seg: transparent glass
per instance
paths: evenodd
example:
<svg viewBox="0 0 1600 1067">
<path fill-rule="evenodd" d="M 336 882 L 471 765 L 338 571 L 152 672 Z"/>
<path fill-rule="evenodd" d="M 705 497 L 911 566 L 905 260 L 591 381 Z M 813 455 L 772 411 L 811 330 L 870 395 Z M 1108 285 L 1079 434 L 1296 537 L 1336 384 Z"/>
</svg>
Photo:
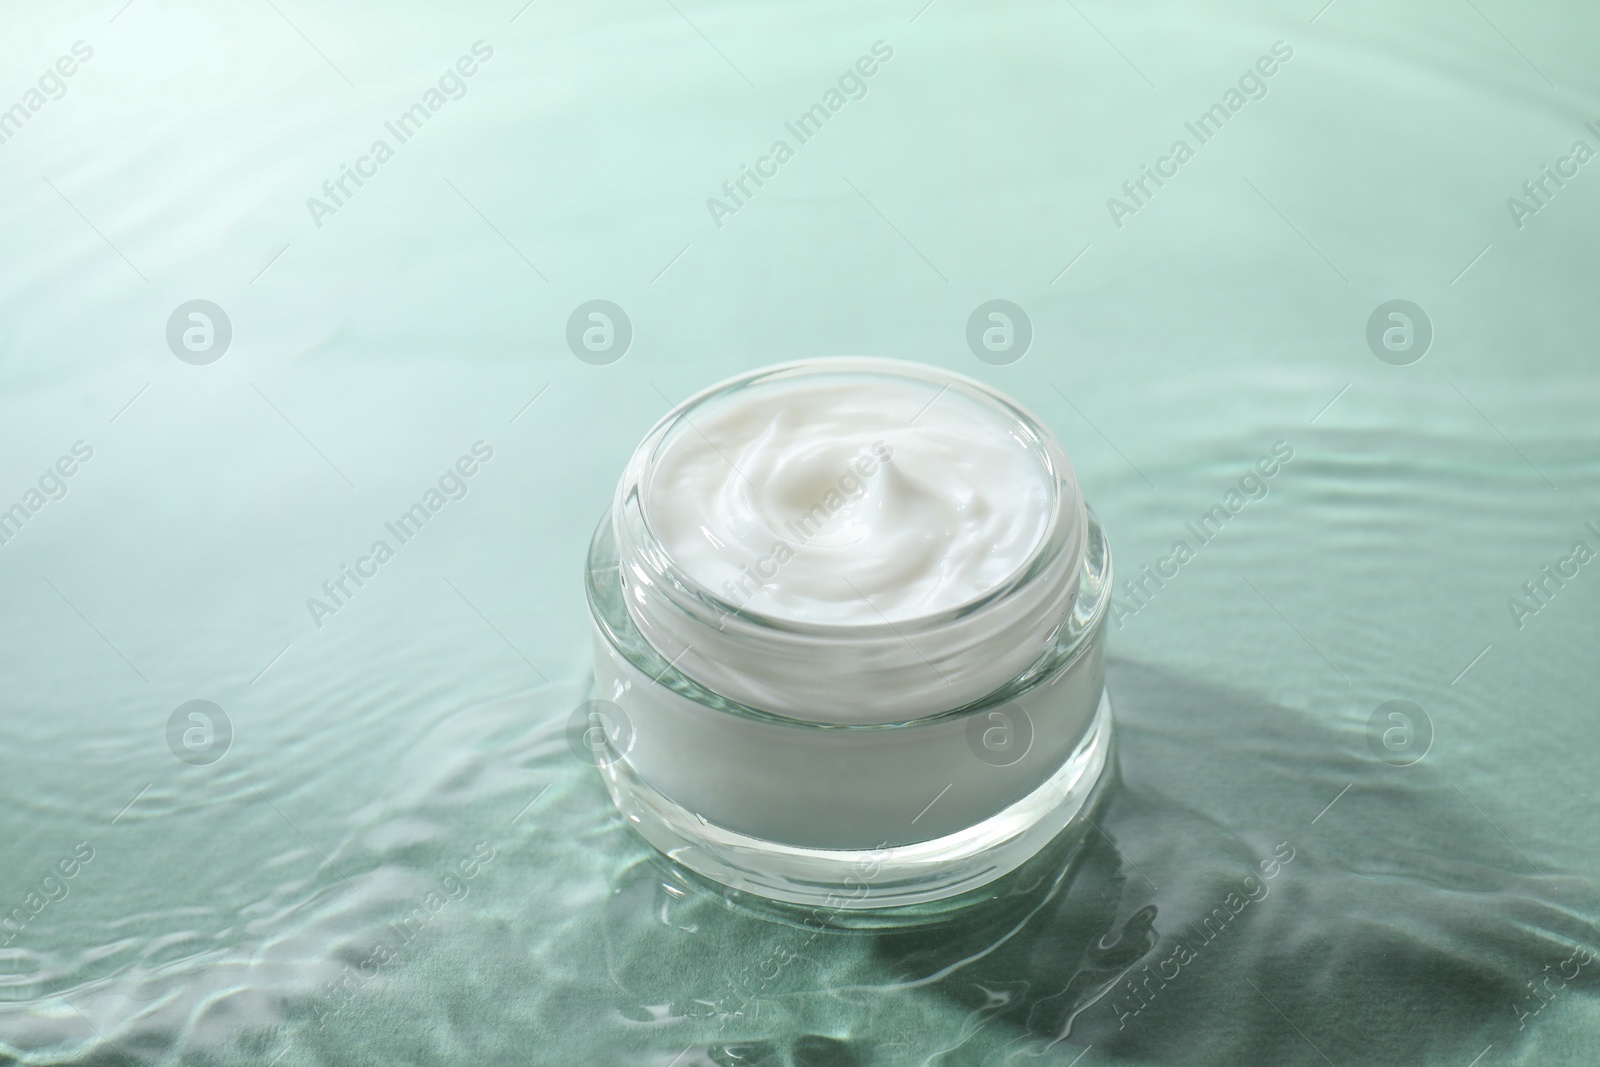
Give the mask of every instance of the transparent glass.
<svg viewBox="0 0 1600 1067">
<path fill-rule="evenodd" d="M 597 761 L 618 809 L 646 840 L 677 862 L 724 885 L 772 899 L 841 910 L 905 907 L 968 894 L 1015 869 L 1041 851 L 1081 815 L 1110 764 L 1112 724 L 1104 686 L 1103 635 L 1110 597 L 1111 558 L 1097 520 L 1081 499 L 1061 446 L 1029 414 L 975 382 L 928 368 L 865 360 L 787 365 L 716 387 L 680 405 L 642 443 L 591 543 L 586 585 L 594 626 L 596 696 L 608 725 Z M 953 611 L 897 624 L 821 626 L 775 620 L 725 602 L 684 574 L 650 530 L 647 491 L 651 460 L 697 408 L 775 374 L 809 373 L 819 363 L 826 373 L 915 373 L 942 389 L 965 389 L 1003 413 L 1017 439 L 1032 442 L 1055 485 L 1050 522 L 1035 551 L 1007 582 Z M 841 722 L 831 712 L 870 682 L 881 687 L 883 672 L 904 687 L 964 695 L 958 702 L 891 721 Z M 731 694 L 776 692 L 784 698 L 757 705 Z"/>
</svg>

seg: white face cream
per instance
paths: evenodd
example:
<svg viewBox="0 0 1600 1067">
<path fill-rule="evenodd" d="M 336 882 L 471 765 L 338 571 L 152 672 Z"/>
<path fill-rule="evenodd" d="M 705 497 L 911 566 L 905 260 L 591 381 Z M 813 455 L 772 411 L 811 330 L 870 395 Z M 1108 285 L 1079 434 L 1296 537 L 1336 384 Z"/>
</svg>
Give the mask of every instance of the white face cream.
<svg viewBox="0 0 1600 1067">
<path fill-rule="evenodd" d="M 659 849 L 711 878 L 781 900 L 820 902 L 858 870 L 865 849 L 882 884 L 860 908 L 935 900 L 982 886 L 1033 856 L 1088 804 L 1109 760 L 1110 716 L 1104 696 L 1101 636 L 1108 606 L 1109 556 L 1059 443 L 1029 412 L 979 382 L 930 367 L 888 360 L 826 359 L 766 368 L 717 385 L 682 403 L 653 428 L 634 452 L 590 551 L 587 591 L 595 628 L 595 690 L 609 750 L 597 758 L 618 808 Z"/>
<path fill-rule="evenodd" d="M 894 622 L 940 614 L 978 599 L 1018 574 L 1049 528 L 1053 478 L 1033 442 L 1022 438 L 1003 414 L 961 393 L 913 378 L 854 376 L 776 381 L 741 391 L 725 402 L 684 417 L 693 430 L 678 434 L 656 458 L 644 505 L 661 545 L 687 575 L 740 609 L 787 621 L 840 625 Z"/>
<path fill-rule="evenodd" d="M 1071 608 L 1083 551 L 1084 509 L 1061 446 L 1028 413 L 975 381 L 892 360 L 839 359 L 788 365 L 714 388 L 691 399 L 655 427 L 635 454 L 619 488 L 614 514 L 630 613 L 643 636 L 677 668 L 723 697 L 759 710 L 804 721 L 864 724 L 900 723 L 958 708 L 989 694 L 1045 654 Z"/>
</svg>

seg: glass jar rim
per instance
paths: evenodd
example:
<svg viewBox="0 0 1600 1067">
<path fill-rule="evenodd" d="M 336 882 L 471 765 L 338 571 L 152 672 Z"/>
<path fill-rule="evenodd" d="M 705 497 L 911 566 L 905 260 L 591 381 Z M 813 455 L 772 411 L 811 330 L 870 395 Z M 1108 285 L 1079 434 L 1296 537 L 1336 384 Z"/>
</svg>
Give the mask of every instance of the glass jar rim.
<svg viewBox="0 0 1600 1067">
<path fill-rule="evenodd" d="M 773 631 L 821 637 L 901 635 L 907 630 L 935 629 L 985 609 L 1031 579 L 1054 545 L 1062 539 L 1076 539 L 1081 557 L 1083 510 L 1073 470 L 1050 431 L 1029 412 L 1007 396 L 968 376 L 928 365 L 882 357 L 830 356 L 779 363 L 724 379 L 679 402 L 649 430 L 631 458 L 613 504 L 620 534 L 623 522 L 632 527 L 639 554 L 648 559 L 655 578 L 684 598 L 690 598 L 724 618 L 734 616 Z M 816 622 L 792 619 L 733 604 L 685 571 L 653 529 L 649 511 L 649 476 L 674 435 L 695 410 L 740 391 L 787 377 L 853 373 L 869 373 L 915 380 L 961 392 L 966 397 L 1001 414 L 1021 430 L 1046 477 L 1050 520 L 1026 556 L 1002 581 L 952 607 L 898 621 Z"/>
<path fill-rule="evenodd" d="M 1109 616 L 1112 574 L 1111 554 L 1094 511 L 1086 506 L 1087 536 L 1078 591 L 1067 624 L 1053 646 L 1039 660 L 995 690 L 961 705 L 900 720 L 877 722 L 832 722 L 780 713 L 746 704 L 715 690 L 687 674 L 642 636 L 619 593 L 607 592 L 603 575 L 621 571 L 611 508 L 604 512 L 590 540 L 584 592 L 598 637 L 655 683 L 696 702 L 739 718 L 802 729 L 857 731 L 895 730 L 958 718 L 1014 699 L 1088 651 Z"/>
<path fill-rule="evenodd" d="M 1053 434 L 1020 405 L 982 383 L 938 367 L 867 357 L 830 357 L 764 367 L 713 385 L 678 405 L 653 427 L 631 456 L 614 498 L 613 518 L 623 602 L 641 635 L 671 664 L 712 691 L 743 704 L 796 718 L 865 723 L 914 719 L 962 706 L 995 690 L 1042 657 L 1073 611 L 1086 545 L 1087 514 L 1068 458 Z M 953 389 L 994 413 L 998 424 L 1033 448 L 1049 489 L 1044 502 L 1029 505 L 1046 509 L 1040 538 L 1009 576 L 956 606 L 907 619 L 819 623 L 772 616 L 721 597 L 679 566 L 648 521 L 650 477 L 666 440 L 707 405 L 745 389 L 786 379 L 858 375 L 865 379 L 888 377 L 937 387 L 934 399 Z"/>
</svg>

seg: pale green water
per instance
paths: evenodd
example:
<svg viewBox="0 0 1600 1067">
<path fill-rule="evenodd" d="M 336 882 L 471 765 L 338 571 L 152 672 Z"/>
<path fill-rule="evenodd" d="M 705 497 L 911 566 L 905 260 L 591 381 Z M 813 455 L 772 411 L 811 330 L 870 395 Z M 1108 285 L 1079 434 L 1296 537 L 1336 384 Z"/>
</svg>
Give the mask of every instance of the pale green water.
<svg viewBox="0 0 1600 1067">
<path fill-rule="evenodd" d="M 1590 1064 L 1600 1051 L 1594 965 L 1563 963 L 1600 951 L 1595 765 L 1600 563 L 1584 565 L 1519 626 L 1506 602 L 1600 527 L 1596 273 L 1600 163 L 1586 163 L 1517 228 L 1506 199 L 1598 134 L 1600 10 L 1577 4 L 1163 4 L 1137 13 L 1110 5 L 574 5 L 206 5 L 113 2 L 8 8 L 0 41 L 0 109 L 12 106 L 80 39 L 93 51 L 0 149 L 0 509 L 19 502 L 79 440 L 94 451 L 0 550 L 0 800 L 0 1063 L 1073 1064 Z M 919 359 L 977 375 L 1029 403 L 1065 440 L 1126 577 L 1159 560 L 1279 440 L 1294 457 L 1112 637 L 1122 776 L 1087 851 L 1059 887 L 936 931 L 811 936 L 678 885 L 622 826 L 563 734 L 588 670 L 581 571 L 588 535 L 634 442 L 672 400 L 766 361 L 845 352 Z M 494 457 L 319 628 L 306 605 L 479 440 Z M 318 228 L 305 203 L 482 39 L 494 54 Z M 991 298 L 1025 308 L 1034 336 L 1020 363 L 990 367 L 967 350 L 967 316 Z M 589 366 L 567 349 L 567 317 L 593 298 L 625 308 L 634 337 L 620 362 Z M 1422 306 L 1435 334 L 1421 361 L 1393 366 L 1368 350 L 1367 318 L 1393 298 Z M 1422 706 L 1436 737 L 1416 766 L 1389 766 L 1369 746 L 1369 717 L 1395 698 Z M 175 307 L 201 298 L 225 309 L 232 345 L 209 366 L 176 359 L 164 334 Z M 168 748 L 168 718 L 196 698 L 224 708 L 234 734 L 221 760 L 192 766 Z M 805 145 L 784 130 L 881 39 L 894 53 Z M 1185 129 L 1280 40 L 1294 51 L 1206 144 Z M 718 228 L 705 202 L 781 137 L 795 153 Z M 1106 202 L 1182 137 L 1194 154 L 1117 227 Z M 1294 856 L 1211 942 L 1192 933 L 1283 842 Z M 1138 1015 L 1120 974 L 1173 959 L 1182 937 L 1199 947 Z"/>
</svg>

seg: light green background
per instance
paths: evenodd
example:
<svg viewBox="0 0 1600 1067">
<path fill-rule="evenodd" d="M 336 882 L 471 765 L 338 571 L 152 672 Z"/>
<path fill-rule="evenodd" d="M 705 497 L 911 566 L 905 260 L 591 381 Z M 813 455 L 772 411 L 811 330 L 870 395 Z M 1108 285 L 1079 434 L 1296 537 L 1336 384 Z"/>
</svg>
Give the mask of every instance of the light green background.
<svg viewBox="0 0 1600 1067">
<path fill-rule="evenodd" d="M 1527 983 L 1600 938 L 1596 928 L 1595 703 L 1600 564 L 1589 564 L 1519 630 L 1506 601 L 1600 522 L 1595 273 L 1600 163 L 1590 163 L 1519 230 L 1505 202 L 1600 120 L 1600 13 L 1588 5 L 1472 2 L 1287 4 L 725 4 L 655 1 L 459 5 L 111 2 L 8 7 L 0 40 L 0 109 L 81 39 L 94 55 L 0 150 L 0 507 L 9 506 L 80 439 L 95 455 L 0 553 L 1 913 L 20 907 L 79 841 L 95 855 L 0 954 L 0 1061 L 108 1063 L 1111 1063 L 1591 1063 L 1596 1051 L 1592 967 L 1519 1030 Z M 1030 405 L 1063 438 L 1125 574 L 1156 560 L 1278 440 L 1295 459 L 1111 641 L 1126 785 L 1080 878 L 1043 913 L 951 934 L 815 939 L 667 889 L 562 733 L 588 670 L 580 570 L 589 533 L 633 444 L 669 404 L 726 375 L 778 360 L 844 352 L 917 359 L 979 376 Z M 1165 945 L 1283 840 L 1298 850 L 1273 891 L 1127 1028 L 1092 991 L 1118 933 Z M 480 439 L 495 457 L 345 608 L 315 627 L 305 603 Z M 314 226 L 305 202 L 481 39 L 494 56 L 337 214 Z M 881 39 L 894 58 L 734 216 L 715 226 L 705 203 Z M 1105 203 L 1279 40 L 1294 58 L 1119 229 Z M 1020 363 L 991 368 L 965 347 L 967 315 L 995 297 L 1024 307 L 1035 337 Z M 1437 737 L 1415 768 L 1386 767 L 1368 749 L 1368 717 L 1391 698 L 1420 704 Z M 590 367 L 565 347 L 568 314 L 596 297 L 624 307 L 635 337 L 619 363 Z M 1366 347 L 1368 315 L 1397 297 L 1425 308 L 1436 334 L 1421 362 L 1391 367 Z M 168 751 L 167 718 L 192 698 L 220 704 L 236 735 L 219 763 L 189 767 Z M 179 362 L 163 336 L 174 307 L 214 300 L 232 320 L 232 347 L 209 367 Z M 481 840 L 495 853 L 403 948 L 392 931 Z M 785 944 L 796 958 L 743 1002 L 730 989 Z M 328 987 L 382 942 L 395 958 L 336 997 Z"/>
</svg>

